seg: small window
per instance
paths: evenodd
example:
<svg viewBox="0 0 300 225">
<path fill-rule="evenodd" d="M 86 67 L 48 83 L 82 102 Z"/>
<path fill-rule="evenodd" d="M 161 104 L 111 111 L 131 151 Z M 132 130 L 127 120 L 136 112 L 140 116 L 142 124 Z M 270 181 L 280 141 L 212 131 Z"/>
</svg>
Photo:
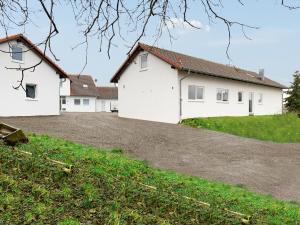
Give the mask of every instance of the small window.
<svg viewBox="0 0 300 225">
<path fill-rule="evenodd" d="M 61 97 L 61 102 L 62 104 L 66 104 L 66 97 Z"/>
<path fill-rule="evenodd" d="M 199 86 L 191 85 L 189 85 L 188 88 L 188 99 L 191 100 L 203 100 L 204 98 L 204 88 Z"/>
<path fill-rule="evenodd" d="M 228 102 L 229 100 L 229 90 L 227 89 L 217 89 L 217 101 Z"/>
<path fill-rule="evenodd" d="M 89 105 L 89 99 L 83 99 L 83 105 Z"/>
<path fill-rule="evenodd" d="M 11 55 L 13 60 L 18 61 L 23 61 L 23 51 L 22 47 L 17 46 L 15 45 L 16 46 L 11 46 Z"/>
<path fill-rule="evenodd" d="M 81 100 L 79 99 L 74 99 L 74 105 L 80 105 L 81 104 Z"/>
<path fill-rule="evenodd" d="M 141 69 L 143 69 L 147 68 L 148 64 L 147 62 L 148 54 L 142 54 L 140 57 L 140 63 Z"/>
<path fill-rule="evenodd" d="M 258 103 L 261 104 L 263 103 L 263 94 L 261 92 L 259 95 Z"/>
<path fill-rule="evenodd" d="M 239 91 L 238 94 L 238 102 L 241 103 L 243 102 L 243 92 Z"/>
<path fill-rule="evenodd" d="M 87 84 L 83 84 L 83 88 L 88 88 L 88 85 Z"/>
<path fill-rule="evenodd" d="M 36 99 L 34 98 L 36 98 L 36 85 L 32 84 L 26 84 L 26 98 Z"/>
</svg>

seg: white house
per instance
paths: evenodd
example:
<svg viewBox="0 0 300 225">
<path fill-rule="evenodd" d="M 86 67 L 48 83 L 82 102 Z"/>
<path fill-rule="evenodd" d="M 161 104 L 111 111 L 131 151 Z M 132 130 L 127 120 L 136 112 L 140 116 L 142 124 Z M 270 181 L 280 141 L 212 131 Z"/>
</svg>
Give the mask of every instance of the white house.
<svg viewBox="0 0 300 225">
<path fill-rule="evenodd" d="M 99 112 L 111 112 L 118 111 L 118 88 L 116 87 L 97 87 L 97 93 L 98 91 L 96 106 L 96 111 Z"/>
<path fill-rule="evenodd" d="M 62 80 L 61 85 L 61 110 L 69 112 L 96 112 L 96 99 L 98 94 L 96 86 L 94 81 L 92 77 L 88 75 L 69 75 L 69 79 Z"/>
<path fill-rule="evenodd" d="M 119 116 L 121 117 L 163 122 L 172 123 L 177 123 L 185 118 L 204 117 L 237 116 L 276 114 L 282 114 L 282 90 L 284 86 L 265 77 L 263 73 L 259 74 L 237 68 L 216 63 L 139 43 L 127 59 L 112 78 L 110 82 L 118 83 L 118 97 Z"/>
<path fill-rule="evenodd" d="M 2 97 L 0 99 L 0 117 L 15 116 L 26 116 L 49 115 L 59 115 L 60 113 L 59 99 L 60 93 L 60 80 L 68 77 L 66 73 L 39 49 L 29 40 L 21 34 L 19 34 L 0 39 L 0 92 Z M 39 63 L 40 61 L 41 63 L 33 69 L 28 70 L 24 72 L 24 77 L 22 77 L 22 72 L 19 70 L 9 68 L 29 68 Z M 20 83 L 19 82 L 23 79 L 21 88 L 15 89 Z"/>
</svg>

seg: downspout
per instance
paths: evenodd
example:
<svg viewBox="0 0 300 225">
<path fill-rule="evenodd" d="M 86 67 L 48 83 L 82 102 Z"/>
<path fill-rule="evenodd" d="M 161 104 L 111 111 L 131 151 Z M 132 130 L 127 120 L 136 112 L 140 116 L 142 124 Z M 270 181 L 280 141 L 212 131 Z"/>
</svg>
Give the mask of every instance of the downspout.
<svg viewBox="0 0 300 225">
<path fill-rule="evenodd" d="M 179 107 L 180 107 L 179 111 L 180 109 L 179 115 L 180 113 L 180 119 L 179 123 L 181 123 L 182 119 L 182 100 L 183 102 L 182 95 L 182 81 L 186 78 L 190 76 L 190 69 L 188 69 L 187 74 L 186 76 L 182 77 L 179 81 L 179 92 L 180 102 Z"/>
</svg>

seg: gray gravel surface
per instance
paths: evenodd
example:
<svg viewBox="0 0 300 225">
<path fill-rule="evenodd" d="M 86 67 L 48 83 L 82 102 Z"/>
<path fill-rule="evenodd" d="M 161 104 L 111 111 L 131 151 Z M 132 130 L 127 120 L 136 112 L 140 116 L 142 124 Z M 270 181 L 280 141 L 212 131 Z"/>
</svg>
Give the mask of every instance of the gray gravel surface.
<svg viewBox="0 0 300 225">
<path fill-rule="evenodd" d="M 189 128 L 184 126 L 120 118 L 116 114 L 106 113 L 66 113 L 60 116 L 37 117 L 0 118 L 0 122 L 9 123 L 23 129 L 28 132 L 34 132 L 40 134 L 45 134 L 103 148 L 119 147 L 125 150 L 126 154 L 141 160 L 147 160 L 155 167 L 172 170 L 182 173 L 233 184 L 243 185 L 255 192 L 269 194 L 280 199 L 300 201 L 300 144 L 279 144 L 260 141 L 202 129 Z"/>
</svg>

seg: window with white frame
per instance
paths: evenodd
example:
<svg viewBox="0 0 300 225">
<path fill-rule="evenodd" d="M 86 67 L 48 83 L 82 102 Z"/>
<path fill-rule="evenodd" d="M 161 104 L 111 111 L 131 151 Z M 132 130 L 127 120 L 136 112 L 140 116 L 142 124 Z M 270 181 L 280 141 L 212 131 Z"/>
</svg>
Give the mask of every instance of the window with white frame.
<svg viewBox="0 0 300 225">
<path fill-rule="evenodd" d="M 83 99 L 83 105 L 89 105 L 89 99 Z"/>
<path fill-rule="evenodd" d="M 20 46 L 16 45 L 12 45 L 11 48 L 11 54 L 12 60 L 17 61 L 18 61 L 22 62 L 23 60 L 23 48 Z"/>
<path fill-rule="evenodd" d="M 238 103 L 242 103 L 243 101 L 243 93 L 244 92 L 240 91 L 238 93 Z"/>
<path fill-rule="evenodd" d="M 81 104 L 81 100 L 79 99 L 74 99 L 74 105 L 80 105 Z"/>
<path fill-rule="evenodd" d="M 140 56 L 140 65 L 141 69 L 146 69 L 148 65 L 148 54 L 146 53 L 141 55 Z"/>
<path fill-rule="evenodd" d="M 188 88 L 188 99 L 191 100 L 203 100 L 204 98 L 204 87 L 193 85 L 189 85 Z"/>
<path fill-rule="evenodd" d="M 263 104 L 263 94 L 261 92 L 259 95 L 258 102 L 259 104 Z"/>
<path fill-rule="evenodd" d="M 36 99 L 36 85 L 34 84 L 26 84 L 26 98 L 35 99 Z"/>
<path fill-rule="evenodd" d="M 88 88 L 88 85 L 87 84 L 83 84 L 83 88 Z"/>
<path fill-rule="evenodd" d="M 227 89 L 217 89 L 217 94 L 216 98 L 217 96 L 217 101 L 222 102 L 228 102 L 229 100 L 229 90 Z"/>
</svg>

